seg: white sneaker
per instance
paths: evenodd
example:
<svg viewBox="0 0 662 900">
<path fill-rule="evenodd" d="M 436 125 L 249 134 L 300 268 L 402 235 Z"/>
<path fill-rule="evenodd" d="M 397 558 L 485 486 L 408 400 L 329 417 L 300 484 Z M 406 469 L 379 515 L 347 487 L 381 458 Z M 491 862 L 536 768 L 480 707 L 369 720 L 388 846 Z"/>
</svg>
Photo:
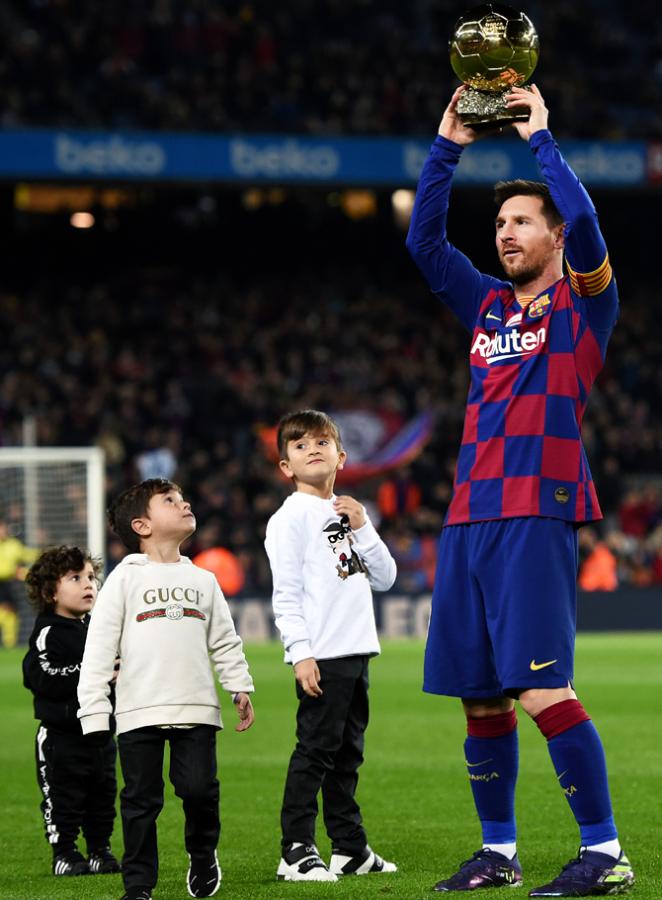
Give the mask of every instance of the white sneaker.
<svg viewBox="0 0 662 900">
<path fill-rule="evenodd" d="M 384 860 L 367 846 L 362 854 L 356 856 L 346 855 L 334 850 L 329 865 L 330 872 L 337 876 L 360 875 L 375 873 L 393 873 L 399 871 L 396 864 Z"/>
<path fill-rule="evenodd" d="M 277 879 L 288 881 L 322 881 L 333 882 L 337 881 L 336 875 L 331 872 L 321 858 L 315 844 L 305 844 L 296 842 L 290 845 L 284 853 L 277 870 Z"/>
</svg>

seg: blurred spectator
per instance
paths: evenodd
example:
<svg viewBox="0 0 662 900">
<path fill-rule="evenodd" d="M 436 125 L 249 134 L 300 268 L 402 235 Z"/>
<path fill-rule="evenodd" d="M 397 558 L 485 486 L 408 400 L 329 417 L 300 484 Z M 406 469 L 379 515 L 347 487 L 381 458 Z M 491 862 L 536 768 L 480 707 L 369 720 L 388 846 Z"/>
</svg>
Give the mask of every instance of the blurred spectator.
<svg viewBox="0 0 662 900">
<path fill-rule="evenodd" d="M 593 475 L 598 496 L 608 527 L 614 527 L 617 523 L 617 517 L 616 512 L 623 496 L 624 488 L 624 481 L 620 461 L 616 455 L 609 455 L 605 458 L 598 457 L 593 464 Z"/>
<path fill-rule="evenodd" d="M 436 562 L 436 541 L 431 534 L 420 536 L 413 532 L 404 523 L 387 535 L 386 542 L 397 565 L 397 577 L 392 590 L 416 594 L 431 591 L 433 586 Z"/>
<path fill-rule="evenodd" d="M 654 527 L 660 516 L 660 503 L 657 490 L 653 487 L 645 488 L 631 488 L 622 499 L 618 508 L 619 521 L 621 530 L 627 535 L 639 538 L 646 536 Z"/>
<path fill-rule="evenodd" d="M 585 591 L 613 591 L 618 587 L 617 566 L 616 558 L 607 545 L 599 539 L 592 527 L 583 527 L 579 531 L 580 558 L 584 557 L 579 569 L 578 583 L 580 588 Z"/>
<path fill-rule="evenodd" d="M 420 508 L 422 495 L 419 487 L 413 479 L 409 468 L 405 468 L 391 476 L 383 479 L 377 491 L 377 503 L 381 517 L 385 520 L 400 519 L 413 514 Z"/>
<path fill-rule="evenodd" d="M 270 264 L 258 267 L 234 254 L 228 264 L 206 271 L 186 263 L 137 266 L 129 276 L 118 266 L 79 280 L 67 265 L 42 280 L 21 268 L 22 289 L 0 291 L 0 329 L 13 338 L 0 348 L 0 432 L 4 445 L 20 444 L 23 416 L 35 415 L 41 445 L 101 444 L 106 450 L 108 491 L 112 495 L 158 466 L 180 483 L 193 504 L 200 527 L 185 551 L 190 556 L 213 547 L 225 547 L 238 557 L 245 575 L 243 596 L 270 593 L 270 574 L 262 543 L 265 523 L 289 490 L 263 452 L 257 431 L 294 407 L 359 410 L 370 407 L 408 417 L 430 410 L 437 421 L 431 441 L 407 467 L 346 489 L 377 510 L 402 572 L 396 590 L 430 591 L 436 544 L 449 499 L 467 387 L 464 365 L 466 337 L 433 302 L 412 267 L 402 270 L 388 252 L 380 255 L 379 266 L 346 256 L 342 266 L 327 258 L 328 241 L 319 240 L 319 252 L 309 251 L 286 276 Z M 647 287 L 632 283 L 610 350 L 607 369 L 596 385 L 582 426 L 605 518 L 594 533 L 616 559 L 618 583 L 647 585 L 662 580 L 662 412 L 656 399 L 662 386 L 662 345 Z M 73 521 L 85 513 L 83 497 L 70 496 L 66 516 Z M 108 555 L 111 568 L 124 551 L 111 540 Z"/>
<path fill-rule="evenodd" d="M 147 449 L 138 455 L 135 461 L 139 481 L 155 478 L 173 479 L 177 468 L 177 460 L 171 446 L 165 446 L 165 442 L 159 430 L 155 428 L 148 433 L 145 440 Z"/>
<path fill-rule="evenodd" d="M 1 121 L 5 127 L 28 126 L 184 130 L 386 134 L 431 133 L 455 82 L 448 58 L 447 41 L 461 9 L 455 0 L 409 0 L 364 0 L 360 3 L 296 0 L 281 4 L 260 0 L 195 0 L 148 0 L 142 3 L 96 0 L 5 0 L 0 9 L 0 86 L 3 98 Z M 662 137 L 662 22 L 653 0 L 629 4 L 616 0 L 588 0 L 583 4 L 559 0 L 553 4 L 534 3 L 529 10 L 541 39 L 542 53 L 536 77 L 555 116 L 555 134 L 589 138 Z"/>
<path fill-rule="evenodd" d="M 657 584 L 662 584 L 662 526 L 658 526 L 648 540 L 647 544 L 651 557 L 651 563 L 652 581 Z"/>
</svg>

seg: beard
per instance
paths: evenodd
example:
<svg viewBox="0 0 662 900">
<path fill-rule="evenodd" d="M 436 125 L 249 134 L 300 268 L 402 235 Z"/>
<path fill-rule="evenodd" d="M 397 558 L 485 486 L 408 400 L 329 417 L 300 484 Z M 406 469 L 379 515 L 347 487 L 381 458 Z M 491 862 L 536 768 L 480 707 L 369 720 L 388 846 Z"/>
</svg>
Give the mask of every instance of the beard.
<svg viewBox="0 0 662 900">
<path fill-rule="evenodd" d="M 501 262 L 504 272 L 514 285 L 520 286 L 525 285 L 537 279 L 543 273 L 545 266 L 540 262 L 536 263 L 534 262 L 524 263 L 521 267 L 516 263 L 512 266 L 506 259 L 502 259 Z"/>
</svg>

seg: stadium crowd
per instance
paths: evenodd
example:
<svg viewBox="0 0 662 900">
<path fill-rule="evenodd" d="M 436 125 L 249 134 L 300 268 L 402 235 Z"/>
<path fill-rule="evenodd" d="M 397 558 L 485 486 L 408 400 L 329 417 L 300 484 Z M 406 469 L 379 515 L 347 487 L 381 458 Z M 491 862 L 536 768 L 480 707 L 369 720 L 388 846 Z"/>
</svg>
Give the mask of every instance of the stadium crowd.
<svg viewBox="0 0 662 900">
<path fill-rule="evenodd" d="M 266 268 L 245 278 L 201 271 L 192 282 L 189 270 L 171 268 L 118 271 L 110 278 L 71 285 L 71 276 L 36 283 L 20 296 L 5 289 L 0 295 L 0 330 L 14 337 L 1 348 L 0 417 L 3 444 L 20 444 L 23 417 L 36 416 L 39 445 L 101 445 L 107 453 L 109 495 L 136 479 L 160 474 L 176 478 L 192 501 L 200 525 L 189 553 L 221 545 L 237 554 L 245 571 L 244 594 L 270 593 L 270 574 L 262 543 L 266 521 L 289 489 L 265 454 L 258 432 L 295 406 L 338 411 L 376 409 L 407 419 L 424 410 L 435 413 L 434 435 L 419 457 L 408 466 L 344 489 L 365 499 L 400 565 L 396 591 L 428 591 L 432 585 L 436 542 L 450 494 L 466 394 L 466 336 L 443 309 L 439 309 L 413 272 L 402 277 L 385 262 L 379 275 L 360 264 L 325 267 L 317 259 L 286 280 Z M 599 548 L 610 560 L 619 582 L 644 585 L 662 581 L 662 414 L 656 401 L 662 387 L 662 343 L 649 305 L 631 293 L 609 349 L 607 364 L 590 401 L 583 432 L 606 521 L 581 531 L 584 558 Z M 124 552 L 112 538 L 109 547 L 111 566 Z"/>
<path fill-rule="evenodd" d="M 410 0 L 363 0 L 353 4 L 332 0 L 292 0 L 284 5 L 261 0 L 148 0 L 108 3 L 100 0 L 9 0 L 0 7 L 0 87 L 3 97 L 0 124 L 6 128 L 34 126 L 212 131 L 244 130 L 324 134 L 427 134 L 446 102 L 453 82 L 447 51 L 449 32 L 462 7 L 450 0 Z M 558 120 L 557 135 L 581 138 L 658 138 L 662 136 L 662 21 L 652 0 L 637 3 L 559 0 L 553 4 L 533 2 L 526 7 L 541 37 L 541 59 L 535 76 Z"/>
</svg>

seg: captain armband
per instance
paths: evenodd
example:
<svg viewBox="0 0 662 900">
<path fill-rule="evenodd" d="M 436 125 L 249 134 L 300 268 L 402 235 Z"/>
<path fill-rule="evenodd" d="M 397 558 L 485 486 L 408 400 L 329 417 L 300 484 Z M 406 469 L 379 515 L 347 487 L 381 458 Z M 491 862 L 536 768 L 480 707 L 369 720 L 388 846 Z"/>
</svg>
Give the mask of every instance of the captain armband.
<svg viewBox="0 0 662 900">
<path fill-rule="evenodd" d="M 613 274 L 607 253 L 602 264 L 595 270 L 589 273 L 580 273 L 575 271 L 570 265 L 566 258 L 566 262 L 572 290 L 576 294 L 583 297 L 590 297 L 595 296 L 604 291 L 612 280 Z"/>
</svg>

